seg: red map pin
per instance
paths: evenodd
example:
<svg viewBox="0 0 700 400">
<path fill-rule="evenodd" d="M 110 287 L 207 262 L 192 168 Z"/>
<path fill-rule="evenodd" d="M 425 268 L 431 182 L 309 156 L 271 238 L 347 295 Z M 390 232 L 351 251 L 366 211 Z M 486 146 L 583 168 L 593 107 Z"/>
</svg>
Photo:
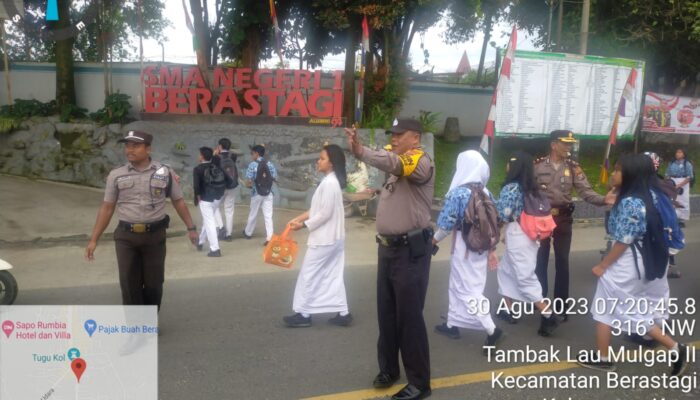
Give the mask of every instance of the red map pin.
<svg viewBox="0 0 700 400">
<path fill-rule="evenodd" d="M 78 384 L 80 381 L 80 379 L 86 368 L 86 364 L 84 360 L 81 358 L 75 358 L 71 363 L 71 367 L 78 380 Z"/>
</svg>

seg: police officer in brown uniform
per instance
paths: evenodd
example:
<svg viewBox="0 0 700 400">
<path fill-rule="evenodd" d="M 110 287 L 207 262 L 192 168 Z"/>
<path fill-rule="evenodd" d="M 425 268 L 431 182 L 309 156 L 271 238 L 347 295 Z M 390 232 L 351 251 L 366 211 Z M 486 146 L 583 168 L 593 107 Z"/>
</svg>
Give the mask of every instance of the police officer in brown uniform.
<svg viewBox="0 0 700 400">
<path fill-rule="evenodd" d="M 585 201 L 595 205 L 602 206 L 606 205 L 606 198 L 593 190 L 579 164 L 569 158 L 571 154 L 572 147 L 576 140 L 570 130 L 555 130 L 550 133 L 550 155 L 535 161 L 534 171 L 538 185 L 547 195 L 552 207 L 552 214 L 557 226 L 553 232 L 552 237 L 541 241 L 537 258 L 536 273 L 541 284 L 544 297 L 548 291 L 548 277 L 547 273 L 550 250 L 550 243 L 552 239 L 555 255 L 555 278 L 553 298 L 560 299 L 565 302 L 569 297 L 569 256 L 572 238 L 572 229 L 574 205 L 572 199 L 572 190 L 575 188 L 579 196 Z M 554 309 L 566 309 L 565 304 Z M 567 315 L 562 315 L 563 320 L 567 319 Z"/>
<path fill-rule="evenodd" d="M 430 264 L 433 247 L 431 239 L 433 234 L 430 222 L 431 210 L 434 188 L 434 164 L 421 148 L 420 143 L 422 128 L 420 122 L 412 119 L 397 119 L 387 133 L 391 135 L 392 150 L 372 150 L 361 145 L 356 129 L 346 129 L 352 151 L 358 159 L 390 174 L 380 194 L 376 219 L 378 251 L 377 300 L 379 330 L 378 349 L 379 372 L 374 381 L 375 388 L 388 388 L 399 379 L 399 351 L 402 358 L 407 377 L 408 384 L 393 396 L 391 400 L 413 400 L 426 398 L 431 395 L 430 377 L 429 344 L 423 315 L 423 311 L 428 284 Z"/>
<path fill-rule="evenodd" d="M 115 210 L 120 220 L 114 235 L 123 305 L 156 305 L 160 307 L 163 289 L 166 248 L 166 229 L 169 223 L 169 217 L 165 213 L 166 197 L 170 197 L 175 210 L 188 228 L 189 239 L 195 244 L 197 240 L 196 228 L 184 201 L 182 189 L 170 168 L 150 158 L 152 135 L 138 131 L 130 131 L 119 143 L 125 143 L 125 153 L 128 163 L 111 171 L 107 178 L 104 200 L 99 211 L 89 244 L 85 250 L 85 257 L 89 260 L 94 260 L 94 252 L 101 235 L 107 227 Z"/>
</svg>

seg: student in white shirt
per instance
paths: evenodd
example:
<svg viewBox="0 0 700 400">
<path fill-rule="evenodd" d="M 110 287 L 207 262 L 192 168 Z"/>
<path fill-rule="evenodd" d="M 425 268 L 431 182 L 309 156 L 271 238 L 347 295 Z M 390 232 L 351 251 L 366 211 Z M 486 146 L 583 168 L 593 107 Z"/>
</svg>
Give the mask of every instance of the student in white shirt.
<svg viewBox="0 0 700 400">
<path fill-rule="evenodd" d="M 283 318 L 284 323 L 289 327 L 311 327 L 311 314 L 326 313 L 338 313 L 328 321 L 337 326 L 349 326 L 353 316 L 349 313 L 343 276 L 345 263 L 344 245 L 345 233 L 345 219 L 343 203 L 342 190 L 346 185 L 345 157 L 342 149 L 336 145 L 327 145 L 323 149 L 317 162 L 317 170 L 325 175 L 313 196 L 310 210 L 288 222 L 294 231 L 305 227 L 309 229 L 308 246 L 296 284 L 293 302 L 294 314 Z"/>
</svg>

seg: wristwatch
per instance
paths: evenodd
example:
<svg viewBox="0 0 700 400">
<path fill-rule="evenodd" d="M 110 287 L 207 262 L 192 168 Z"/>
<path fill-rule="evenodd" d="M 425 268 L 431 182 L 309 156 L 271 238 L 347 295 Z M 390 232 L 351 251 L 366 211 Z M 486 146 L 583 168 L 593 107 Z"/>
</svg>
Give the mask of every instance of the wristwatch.
<svg viewBox="0 0 700 400">
<path fill-rule="evenodd" d="M 197 227 L 196 229 L 196 225 L 192 225 L 194 226 L 187 228 L 188 231 L 196 231 Z"/>
</svg>

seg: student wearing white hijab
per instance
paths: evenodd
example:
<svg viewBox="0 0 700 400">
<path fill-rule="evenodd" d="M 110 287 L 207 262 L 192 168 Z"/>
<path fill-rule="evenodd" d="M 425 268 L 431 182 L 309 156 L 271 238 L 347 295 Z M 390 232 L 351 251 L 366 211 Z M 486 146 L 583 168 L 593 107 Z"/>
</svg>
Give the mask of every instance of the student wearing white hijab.
<svg viewBox="0 0 700 400">
<path fill-rule="evenodd" d="M 345 156 L 342 149 L 336 145 L 326 145 L 321 152 L 317 164 L 317 170 L 325 175 L 313 196 L 310 210 L 290 221 L 291 228 L 296 231 L 304 227 L 309 228 L 308 246 L 295 288 L 293 303 L 294 314 L 283 318 L 284 323 L 289 327 L 311 327 L 311 314 L 337 312 L 336 316 L 330 319 L 330 323 L 339 326 L 349 326 L 353 318 L 349 312 L 343 275 L 345 263 L 344 241 L 345 237 L 345 217 L 342 196 L 342 189 L 346 184 Z"/>
<path fill-rule="evenodd" d="M 471 196 L 471 191 L 465 184 L 476 183 L 483 185 L 485 194 L 491 195 L 485 187 L 488 182 L 490 173 L 488 165 L 484 159 L 477 151 L 469 150 L 459 154 L 455 173 L 448 192 L 445 197 L 444 206 L 437 220 L 438 231 L 434 234 L 434 243 L 440 242 L 452 232 L 453 238 L 453 245 L 449 283 L 449 301 L 447 321 L 435 327 L 436 332 L 457 340 L 460 336 L 459 328 L 463 328 L 486 331 L 487 335 L 485 346 L 494 346 L 502 334 L 501 329 L 496 326 L 490 314 L 489 300 L 483 295 L 487 277 L 487 266 L 493 269 L 497 266 L 498 259 L 493 252 L 479 254 L 468 250 L 460 232 L 456 231 L 464 217 L 467 205 Z"/>
</svg>

